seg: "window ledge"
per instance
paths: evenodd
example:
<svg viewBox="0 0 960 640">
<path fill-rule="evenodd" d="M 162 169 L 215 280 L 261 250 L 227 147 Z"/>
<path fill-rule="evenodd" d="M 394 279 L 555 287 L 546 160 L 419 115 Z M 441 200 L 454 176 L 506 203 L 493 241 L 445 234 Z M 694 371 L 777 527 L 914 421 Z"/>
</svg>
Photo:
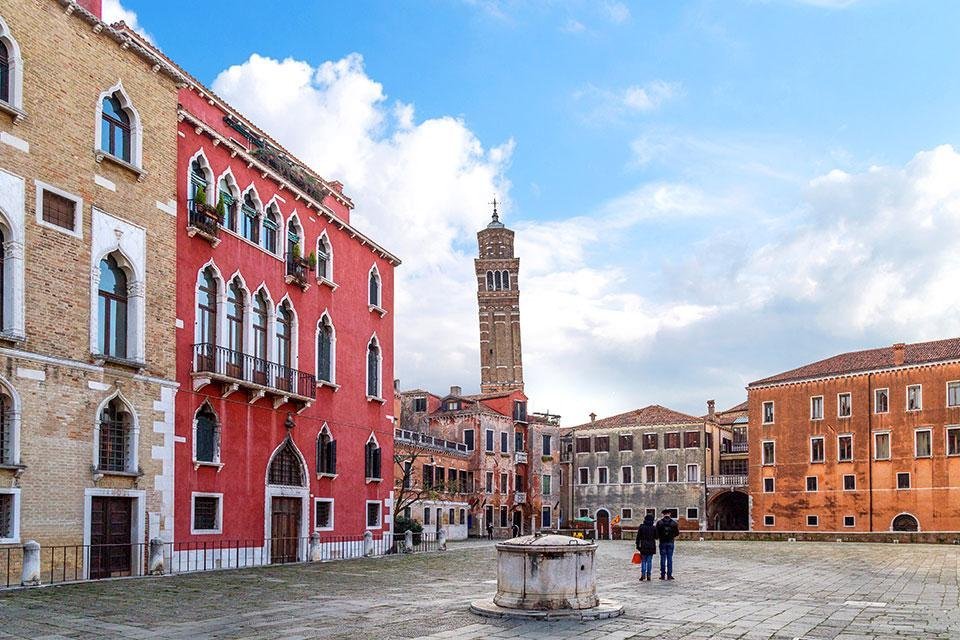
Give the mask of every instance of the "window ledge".
<svg viewBox="0 0 960 640">
<path fill-rule="evenodd" d="M 26 336 L 21 334 L 17 334 L 3 331 L 4 332 L 0 332 L 0 341 L 15 343 L 24 343 L 26 340 Z"/>
<path fill-rule="evenodd" d="M 101 476 L 107 476 L 128 477 L 137 478 L 143 475 L 142 471 L 130 472 L 132 471 L 121 471 L 98 469 L 93 469 L 93 474 Z"/>
<path fill-rule="evenodd" d="M 373 312 L 379 313 L 380 317 L 384 317 L 387 313 L 387 311 L 378 305 L 373 305 L 368 305 L 368 311 Z"/>
<path fill-rule="evenodd" d="M 193 464 L 195 472 L 200 467 L 207 467 L 216 468 L 218 474 L 223 467 L 225 467 L 223 463 L 216 462 L 212 462 L 193 460 Z"/>
<path fill-rule="evenodd" d="M 19 478 L 22 473 L 27 469 L 27 466 L 23 464 L 0 464 L 0 469 L 11 470 L 15 472 L 15 477 Z"/>
<path fill-rule="evenodd" d="M 366 484 L 374 483 L 378 483 L 382 481 L 382 478 L 369 478 L 369 477 L 365 479 Z"/>
<path fill-rule="evenodd" d="M 191 529 L 191 535 L 214 535 L 222 533 L 222 529 Z"/>
<path fill-rule="evenodd" d="M 317 276 L 317 284 L 329 287 L 333 292 L 340 286 L 333 281 L 321 276 Z"/>
<path fill-rule="evenodd" d="M 146 171 L 118 157 L 99 149 L 94 150 L 96 162 L 99 164 L 105 160 L 122 168 L 134 174 L 137 178 L 137 182 L 143 182 L 147 175 Z"/>
<path fill-rule="evenodd" d="M 372 402 L 376 402 L 380 404 L 384 404 L 385 403 L 385 399 L 380 397 L 368 395 L 366 397 L 367 401 Z"/>
<path fill-rule="evenodd" d="M 317 380 L 316 384 L 318 388 L 323 387 L 328 387 L 334 390 L 334 391 L 338 391 L 341 387 L 341 385 L 329 381 L 321 380 Z"/>
<path fill-rule="evenodd" d="M 146 368 L 146 363 L 139 361 L 101 354 L 92 354 L 94 362 L 97 366 L 101 366 L 106 363 L 137 369 L 141 372 Z"/>
<path fill-rule="evenodd" d="M 26 113 L 20 109 L 17 108 L 8 102 L 0 101 L 0 111 L 4 112 L 12 116 L 14 124 L 18 124 L 26 118 Z"/>
<path fill-rule="evenodd" d="M 316 473 L 317 479 L 328 478 L 332 480 L 337 478 L 339 474 L 334 474 L 322 472 L 320 472 Z"/>
</svg>

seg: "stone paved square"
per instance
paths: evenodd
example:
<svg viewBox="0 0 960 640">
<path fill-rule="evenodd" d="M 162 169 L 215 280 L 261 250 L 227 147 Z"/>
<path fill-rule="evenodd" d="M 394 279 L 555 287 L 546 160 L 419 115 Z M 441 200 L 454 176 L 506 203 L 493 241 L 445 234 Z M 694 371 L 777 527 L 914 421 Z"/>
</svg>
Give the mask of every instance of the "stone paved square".
<svg viewBox="0 0 960 640">
<path fill-rule="evenodd" d="M 467 611 L 468 602 L 495 592 L 495 550 L 490 542 L 454 543 L 446 553 L 198 574 L 150 579 L 125 579 L 10 592 L 0 595 L 0 638 L 446 638 L 462 640 L 474 638 L 661 638 L 894 640 L 960 638 L 960 546 L 746 542 L 687 542 L 678 544 L 675 582 L 638 583 L 636 568 L 630 565 L 631 542 L 601 542 L 597 556 L 598 590 L 602 597 L 620 600 L 626 609 L 623 617 L 607 621 L 538 623 L 480 619 Z"/>
</svg>

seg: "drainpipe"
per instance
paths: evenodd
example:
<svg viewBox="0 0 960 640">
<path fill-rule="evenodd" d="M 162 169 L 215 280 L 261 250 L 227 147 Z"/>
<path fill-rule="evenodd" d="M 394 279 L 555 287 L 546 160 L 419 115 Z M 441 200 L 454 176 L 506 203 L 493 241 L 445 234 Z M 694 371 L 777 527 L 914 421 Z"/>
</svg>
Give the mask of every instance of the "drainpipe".
<svg viewBox="0 0 960 640">
<path fill-rule="evenodd" d="M 868 411 L 868 482 L 869 499 L 868 501 L 869 507 L 869 531 L 874 532 L 874 511 L 873 504 L 874 500 L 873 483 L 874 436 L 872 430 L 872 417 L 874 409 L 873 405 L 874 399 L 873 394 L 872 380 L 873 374 L 868 372 L 868 401 L 867 405 Z"/>
</svg>

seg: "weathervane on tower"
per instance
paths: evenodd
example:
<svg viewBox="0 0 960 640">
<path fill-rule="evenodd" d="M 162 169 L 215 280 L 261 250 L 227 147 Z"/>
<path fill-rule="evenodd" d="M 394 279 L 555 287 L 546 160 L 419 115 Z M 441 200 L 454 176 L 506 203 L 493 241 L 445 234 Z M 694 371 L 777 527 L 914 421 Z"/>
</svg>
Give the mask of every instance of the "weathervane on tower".
<svg viewBox="0 0 960 640">
<path fill-rule="evenodd" d="M 492 201 L 488 204 L 492 205 L 493 209 L 492 220 L 488 225 L 488 228 L 497 227 L 502 227 L 504 226 L 499 219 L 497 206 L 498 202 L 495 196 L 494 196 Z"/>
</svg>

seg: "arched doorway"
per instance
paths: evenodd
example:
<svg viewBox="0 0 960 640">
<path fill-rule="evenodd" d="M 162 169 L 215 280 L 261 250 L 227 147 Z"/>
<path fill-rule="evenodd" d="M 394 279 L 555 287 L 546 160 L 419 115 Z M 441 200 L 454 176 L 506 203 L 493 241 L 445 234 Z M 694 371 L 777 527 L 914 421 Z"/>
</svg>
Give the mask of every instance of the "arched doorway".
<svg viewBox="0 0 960 640">
<path fill-rule="evenodd" d="M 749 506 L 747 494 L 736 490 L 730 490 L 714 495 L 708 503 L 708 525 L 711 530 L 730 531 L 744 531 L 749 529 Z"/>
<path fill-rule="evenodd" d="M 913 515 L 906 513 L 901 513 L 892 520 L 891 531 L 902 532 L 919 532 L 919 522 Z"/>
<path fill-rule="evenodd" d="M 609 512 L 605 509 L 599 509 L 596 514 L 596 519 L 597 535 L 598 539 L 605 540 L 610 539 L 610 519 Z"/>
<path fill-rule="evenodd" d="M 289 435 L 271 457 L 267 473 L 266 500 L 267 517 L 265 521 L 267 529 L 266 536 L 271 563 L 286 563 L 299 561 L 304 554 L 307 543 L 306 519 L 309 512 L 306 468 L 302 456 Z"/>
</svg>

